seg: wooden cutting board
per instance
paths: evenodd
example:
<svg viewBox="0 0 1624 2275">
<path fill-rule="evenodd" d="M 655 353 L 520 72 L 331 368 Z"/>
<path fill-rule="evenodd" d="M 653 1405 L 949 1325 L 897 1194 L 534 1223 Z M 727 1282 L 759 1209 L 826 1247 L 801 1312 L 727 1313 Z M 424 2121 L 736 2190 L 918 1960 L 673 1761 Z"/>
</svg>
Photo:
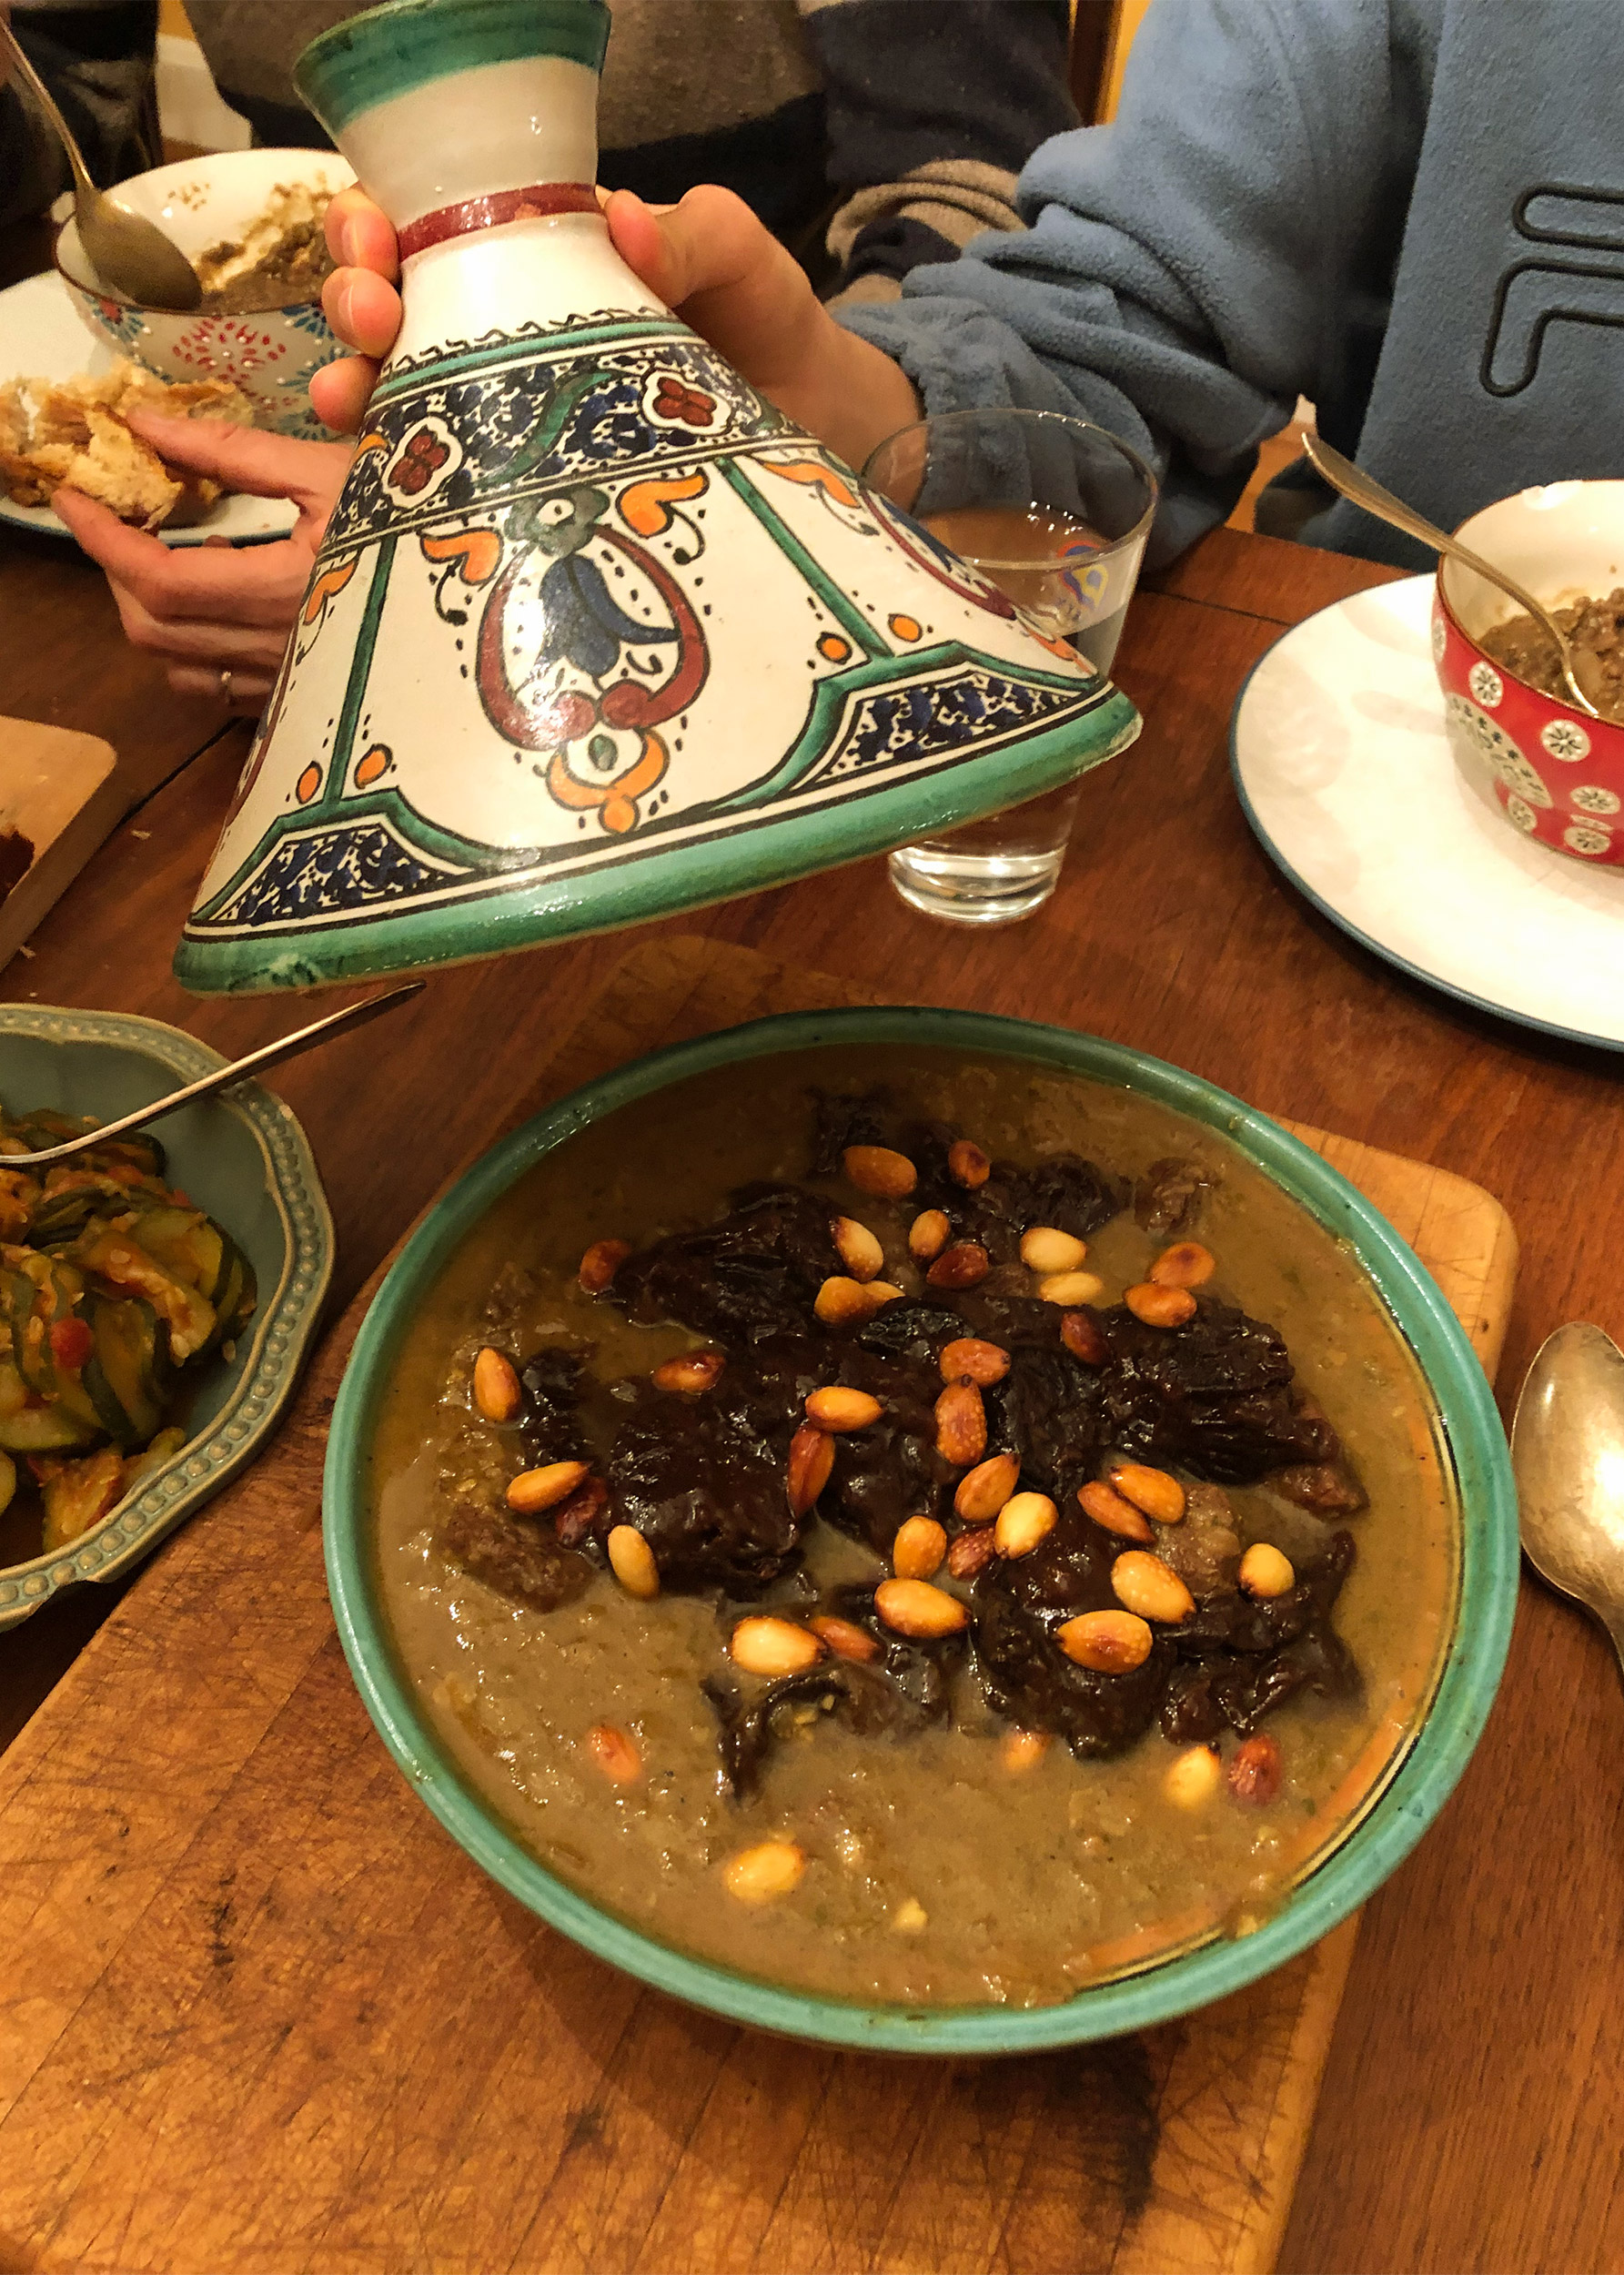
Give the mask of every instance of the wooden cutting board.
<svg viewBox="0 0 1624 2275">
<path fill-rule="evenodd" d="M 348 1679 L 322 1582 L 318 1501 L 326 1422 L 368 1289 L 331 1334 L 273 1451 L 162 1552 L 0 1764 L 0 1946 L 9 1967 L 0 2032 L 0 2268 L 91 2275 L 485 2273 L 489 2270 L 837 2275 L 892 2270 L 1006 2275 L 1206 2275 L 1268 2270 L 1276 2250 L 1357 1928 L 1354 1921 L 1267 1980 L 1200 2014 L 1140 2036 L 1031 2059 L 983 2063 L 857 2057 L 749 2034 L 642 1989 L 562 1940 L 486 1879 L 422 1810 L 385 1754 Z M 677 938 L 632 949 L 510 1119 L 646 1049 L 762 1015 L 852 1000 L 842 985 L 723 945 Z M 1499 1204 L 1460 1178 L 1338 1139 L 1301 1132 L 1368 1193 L 1436 1272 L 1492 1375 L 1515 1275 L 1516 1239 Z"/>
</svg>

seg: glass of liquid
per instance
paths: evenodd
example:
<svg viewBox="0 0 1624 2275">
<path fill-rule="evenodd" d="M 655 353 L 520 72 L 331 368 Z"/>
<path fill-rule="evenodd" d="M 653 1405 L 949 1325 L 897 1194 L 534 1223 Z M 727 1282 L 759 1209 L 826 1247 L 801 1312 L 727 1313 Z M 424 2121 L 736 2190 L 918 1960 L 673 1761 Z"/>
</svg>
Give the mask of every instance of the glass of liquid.
<svg viewBox="0 0 1624 2275">
<path fill-rule="evenodd" d="M 999 410 L 942 413 L 902 430 L 878 446 L 862 470 L 866 479 L 1014 602 L 1043 633 L 1065 639 L 1103 674 L 1110 669 L 1136 581 L 1156 500 L 1156 479 L 1137 453 L 1098 425 L 1048 412 Z M 957 924 L 988 926 L 1018 921 L 1042 905 L 1055 889 L 1081 794 L 1074 784 L 890 854 L 890 875 L 903 900 L 923 914 Z"/>
</svg>

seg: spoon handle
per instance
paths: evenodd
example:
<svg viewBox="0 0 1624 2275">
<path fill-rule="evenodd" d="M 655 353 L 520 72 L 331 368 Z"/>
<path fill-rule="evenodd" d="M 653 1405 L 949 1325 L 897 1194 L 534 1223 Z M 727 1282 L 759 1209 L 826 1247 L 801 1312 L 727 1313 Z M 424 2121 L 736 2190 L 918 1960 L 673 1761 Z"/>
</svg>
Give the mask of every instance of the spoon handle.
<svg viewBox="0 0 1624 2275">
<path fill-rule="evenodd" d="M 80 194 L 97 195 L 96 189 L 74 136 L 55 100 L 10 28 L 4 15 L 0 15 L 0 47 L 4 47 L 15 69 L 62 140 Z"/>
<path fill-rule="evenodd" d="M 1491 583 L 1518 600 L 1538 621 L 1547 621 L 1547 609 L 1502 570 L 1492 566 L 1459 540 L 1427 520 L 1319 438 L 1305 433 L 1303 440 L 1305 453 L 1317 471 L 1347 500 L 1439 553 L 1455 557 Z"/>
<path fill-rule="evenodd" d="M 276 1040 L 165 1097 L 116 1119 L 86 1131 L 83 1137 L 20 1158 L 30 1172 L 71 1158 L 89 1148 L 145 1126 L 194 1102 L 313 1048 L 338 1034 L 359 1026 L 422 992 L 425 983 L 414 980 L 353 1005 Z"/>
</svg>

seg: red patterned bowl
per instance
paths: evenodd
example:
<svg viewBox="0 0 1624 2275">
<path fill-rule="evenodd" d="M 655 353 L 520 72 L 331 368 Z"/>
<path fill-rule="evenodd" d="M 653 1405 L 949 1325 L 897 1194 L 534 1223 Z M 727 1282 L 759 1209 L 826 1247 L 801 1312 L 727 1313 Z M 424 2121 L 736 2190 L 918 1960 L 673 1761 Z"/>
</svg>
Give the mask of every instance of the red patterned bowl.
<svg viewBox="0 0 1624 2275">
<path fill-rule="evenodd" d="M 241 316 L 153 310 L 106 292 L 86 259 L 71 217 L 56 236 L 55 264 L 83 319 L 95 338 L 170 382 L 220 378 L 233 381 L 250 398 L 257 425 L 308 439 L 333 439 L 310 409 L 308 388 L 314 370 L 344 352 L 316 304 L 293 305 Z M 164 228 L 189 259 L 222 241 L 235 241 L 265 211 L 277 187 L 297 182 L 334 192 L 354 182 L 353 169 L 335 152 L 296 149 L 254 149 L 211 154 L 170 164 L 116 185 L 117 201 Z"/>
<path fill-rule="evenodd" d="M 1503 593 L 1456 561 L 1441 561 L 1433 602 L 1432 645 L 1452 743 L 1466 763 L 1491 774 L 1494 791 L 1514 827 L 1554 849 L 1594 865 L 1624 865 L 1624 726 L 1596 720 L 1518 680 L 1487 655 L 1478 642 L 1484 632 L 1520 612 Z M 1500 565 L 1548 607 L 1586 596 L 1605 597 L 1624 581 L 1624 480 L 1590 480 L 1531 488 L 1483 510 L 1462 525 L 1457 534 L 1487 560 Z"/>
</svg>

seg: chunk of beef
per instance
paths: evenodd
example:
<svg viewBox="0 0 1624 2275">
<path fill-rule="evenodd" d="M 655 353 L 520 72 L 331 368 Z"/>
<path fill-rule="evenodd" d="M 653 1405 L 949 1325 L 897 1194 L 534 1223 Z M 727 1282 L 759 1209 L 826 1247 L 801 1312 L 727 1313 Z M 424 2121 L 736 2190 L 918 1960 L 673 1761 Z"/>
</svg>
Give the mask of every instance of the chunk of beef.
<svg viewBox="0 0 1624 2275">
<path fill-rule="evenodd" d="M 463 1498 L 452 1509 L 440 1532 L 440 1543 L 449 1561 L 512 1600 L 537 1611 L 550 1611 L 580 1595 L 595 1572 L 590 1559 L 560 1545 L 549 1524 L 520 1518 L 499 1504 L 482 1505 L 471 1498 Z"/>
<path fill-rule="evenodd" d="M 1362 1485 L 1345 1460 L 1294 1464 L 1274 1473 L 1268 1480 L 1272 1490 L 1290 1501 L 1322 1516 L 1357 1514 L 1369 1505 L 1367 1496 Z"/>
<path fill-rule="evenodd" d="M 674 1320 L 720 1341 L 736 1342 L 805 1330 L 812 1322 L 812 1304 L 823 1279 L 844 1269 L 832 1238 L 830 1206 L 812 1193 L 792 1186 L 758 1183 L 739 1189 L 727 1214 L 707 1226 L 666 1237 L 622 1262 L 610 1289 L 610 1299 L 636 1321 Z"/>
<path fill-rule="evenodd" d="M 1138 1225 L 1155 1239 L 1192 1232 L 1197 1224 L 1205 1196 L 1213 1188 L 1208 1173 L 1196 1162 L 1176 1158 L 1164 1158 L 1153 1162 L 1135 1182 L 1134 1189 L 1134 1214 Z"/>
<path fill-rule="evenodd" d="M 1195 1315 L 1185 1326 L 1172 1330 L 1145 1325 L 1120 1305 L 1100 1315 L 1112 1356 L 1105 1375 L 1106 1412 L 1112 1441 L 1125 1452 L 1159 1465 L 1180 1464 L 1200 1478 L 1226 1484 L 1252 1483 L 1286 1464 L 1321 1459 L 1328 1425 L 1293 1393 L 1294 1369 L 1286 1347 L 1276 1330 L 1215 1298 L 1200 1297 Z"/>
<path fill-rule="evenodd" d="M 1110 1570 L 1123 1544 L 1088 1522 L 1074 1503 L 1061 1505 L 1059 1522 L 1038 1548 L 1027 1556 L 992 1563 L 978 1581 L 974 1594 L 974 1652 L 978 1674 L 989 1705 L 1026 1730 L 1059 1734 L 1081 1759 L 1120 1754 L 1142 1735 L 1156 1717 L 1174 1661 L 1173 1643 L 1158 1633 L 1146 1662 L 1128 1673 L 1105 1674 L 1082 1667 L 1064 1656 L 1055 1633 L 1066 1620 L 1086 1612 L 1120 1608 L 1111 1587 Z"/>
</svg>

